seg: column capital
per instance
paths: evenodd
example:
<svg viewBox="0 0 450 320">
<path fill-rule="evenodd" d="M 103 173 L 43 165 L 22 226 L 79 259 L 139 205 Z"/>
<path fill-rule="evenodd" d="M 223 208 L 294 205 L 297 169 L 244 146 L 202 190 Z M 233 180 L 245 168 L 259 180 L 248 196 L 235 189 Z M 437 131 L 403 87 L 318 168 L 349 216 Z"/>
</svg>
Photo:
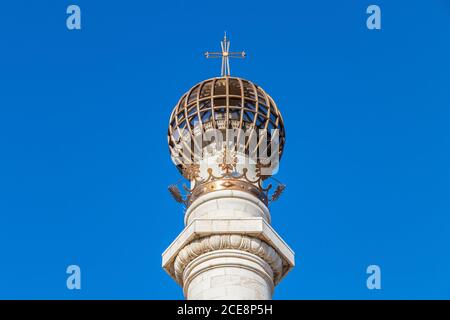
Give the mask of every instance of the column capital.
<svg viewBox="0 0 450 320">
<path fill-rule="evenodd" d="M 202 254 L 217 250 L 223 250 L 230 249 L 241 250 L 256 255 L 268 263 L 271 267 L 274 274 L 274 283 L 276 284 L 294 267 L 294 253 L 263 218 L 250 218 L 246 219 L 195 219 L 185 228 L 175 240 L 166 250 L 163 254 L 163 267 L 170 276 L 182 286 L 182 275 L 185 268 L 190 262 Z"/>
</svg>

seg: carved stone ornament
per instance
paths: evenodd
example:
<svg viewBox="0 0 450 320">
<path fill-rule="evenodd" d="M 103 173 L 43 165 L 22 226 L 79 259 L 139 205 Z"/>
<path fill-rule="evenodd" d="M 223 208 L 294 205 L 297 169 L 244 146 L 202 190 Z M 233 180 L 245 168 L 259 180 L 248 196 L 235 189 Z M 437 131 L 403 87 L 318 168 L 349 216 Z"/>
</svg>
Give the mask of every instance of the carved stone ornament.
<svg viewBox="0 0 450 320">
<path fill-rule="evenodd" d="M 205 253 L 217 250 L 231 249 L 240 250 L 254 254 L 262 259 L 269 264 L 274 274 L 274 279 L 275 285 L 279 281 L 283 271 L 283 266 L 282 259 L 279 255 L 270 245 L 258 238 L 237 234 L 229 234 L 225 235 L 213 235 L 197 239 L 191 242 L 182 249 L 178 254 L 174 263 L 174 271 L 176 279 L 179 283 L 183 283 L 183 272 L 187 265 L 196 258 Z"/>
</svg>

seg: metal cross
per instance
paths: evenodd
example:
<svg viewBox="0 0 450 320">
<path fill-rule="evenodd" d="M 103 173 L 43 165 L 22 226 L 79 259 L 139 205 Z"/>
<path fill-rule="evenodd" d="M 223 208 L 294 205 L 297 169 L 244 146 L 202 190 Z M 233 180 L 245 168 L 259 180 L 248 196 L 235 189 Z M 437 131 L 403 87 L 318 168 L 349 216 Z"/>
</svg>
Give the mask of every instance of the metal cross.
<svg viewBox="0 0 450 320">
<path fill-rule="evenodd" d="M 229 58 L 245 58 L 246 54 L 245 51 L 239 52 L 229 52 L 230 44 L 230 42 L 227 37 L 225 32 L 224 37 L 224 38 L 221 42 L 221 44 L 222 52 L 205 52 L 205 57 L 208 58 L 222 58 L 221 75 L 222 76 L 229 76 L 230 74 L 230 69 Z"/>
</svg>

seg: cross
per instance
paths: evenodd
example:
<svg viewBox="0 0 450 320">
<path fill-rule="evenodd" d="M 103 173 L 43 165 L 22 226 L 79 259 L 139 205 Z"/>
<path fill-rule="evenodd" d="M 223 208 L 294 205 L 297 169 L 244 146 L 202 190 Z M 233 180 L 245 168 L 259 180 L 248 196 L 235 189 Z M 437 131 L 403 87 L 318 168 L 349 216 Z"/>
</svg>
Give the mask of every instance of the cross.
<svg viewBox="0 0 450 320">
<path fill-rule="evenodd" d="M 230 74 L 230 69 L 229 58 L 245 58 L 246 54 L 244 51 L 240 52 L 229 52 L 230 44 L 230 42 L 227 37 L 225 32 L 224 37 L 224 38 L 221 42 L 221 44 L 222 52 L 205 52 L 205 57 L 208 58 L 222 58 L 221 76 L 229 76 Z"/>
</svg>

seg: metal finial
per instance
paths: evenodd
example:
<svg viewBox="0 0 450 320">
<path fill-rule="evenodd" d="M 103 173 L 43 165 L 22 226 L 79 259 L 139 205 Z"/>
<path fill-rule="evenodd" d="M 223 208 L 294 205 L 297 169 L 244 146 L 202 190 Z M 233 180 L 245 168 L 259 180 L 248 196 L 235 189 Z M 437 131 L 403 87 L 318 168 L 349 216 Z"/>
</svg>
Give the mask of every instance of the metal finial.
<svg viewBox="0 0 450 320">
<path fill-rule="evenodd" d="M 225 31 L 223 40 L 221 42 L 221 47 L 222 51 L 220 52 L 205 52 L 205 57 L 208 58 L 222 58 L 221 75 L 222 76 L 229 76 L 230 74 L 230 67 L 229 58 L 245 58 L 246 54 L 245 51 L 239 52 L 229 52 L 230 44 L 230 42 L 227 37 Z"/>
</svg>

